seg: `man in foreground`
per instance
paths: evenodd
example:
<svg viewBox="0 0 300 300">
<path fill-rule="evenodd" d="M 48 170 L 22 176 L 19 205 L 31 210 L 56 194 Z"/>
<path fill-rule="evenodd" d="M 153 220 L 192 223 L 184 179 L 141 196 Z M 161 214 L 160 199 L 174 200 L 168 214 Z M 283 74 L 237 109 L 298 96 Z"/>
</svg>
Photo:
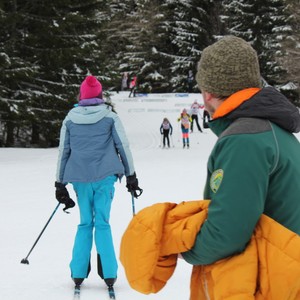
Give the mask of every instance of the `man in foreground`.
<svg viewBox="0 0 300 300">
<path fill-rule="evenodd" d="M 261 80 L 258 59 L 256 52 L 248 43 L 241 39 L 233 36 L 227 36 L 204 50 L 198 66 L 197 81 L 203 96 L 205 108 L 213 118 L 208 124 L 218 138 L 209 158 L 208 165 L 208 174 L 204 197 L 211 200 L 207 219 L 198 234 L 193 248 L 183 254 L 183 258 L 188 262 L 194 265 L 207 265 L 242 252 L 246 247 L 262 214 L 266 215 L 296 234 L 300 234 L 300 145 L 293 132 L 300 132 L 300 119 L 299 110 L 292 104 L 285 97 L 272 87 L 261 88 Z"/>
</svg>

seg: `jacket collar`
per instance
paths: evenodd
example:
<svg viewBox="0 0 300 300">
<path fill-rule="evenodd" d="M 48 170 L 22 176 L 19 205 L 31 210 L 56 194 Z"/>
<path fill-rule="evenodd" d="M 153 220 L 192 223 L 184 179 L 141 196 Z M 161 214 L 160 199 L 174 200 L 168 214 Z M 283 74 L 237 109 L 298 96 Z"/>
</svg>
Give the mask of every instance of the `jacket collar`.
<svg viewBox="0 0 300 300">
<path fill-rule="evenodd" d="M 249 88 L 237 92 L 232 95 L 223 101 L 222 103 L 215 112 L 212 119 L 216 119 L 222 117 L 226 115 L 238 107 L 243 103 L 248 100 L 261 90 L 260 88 Z"/>
</svg>

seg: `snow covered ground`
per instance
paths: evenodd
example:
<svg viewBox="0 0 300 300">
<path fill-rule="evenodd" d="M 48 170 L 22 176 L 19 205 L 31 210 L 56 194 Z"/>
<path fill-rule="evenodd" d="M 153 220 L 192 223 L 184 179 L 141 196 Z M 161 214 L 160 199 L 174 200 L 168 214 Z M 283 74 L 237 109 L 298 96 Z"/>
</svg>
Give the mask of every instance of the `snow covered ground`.
<svg viewBox="0 0 300 300">
<path fill-rule="evenodd" d="M 54 194 L 54 185 L 57 154 L 57 148 L 47 149 L 32 149 L 0 148 L 0 174 L 1 190 L 0 213 L 0 300 L 73 300 L 73 283 L 70 277 L 69 264 L 74 237 L 79 218 L 77 207 L 73 208 L 70 215 L 66 214 L 59 208 L 37 245 L 29 257 L 29 266 L 19 263 L 26 256 L 57 204 Z M 217 138 L 207 128 L 203 134 L 194 131 L 190 136 L 190 149 L 183 149 L 177 118 L 183 108 L 189 108 L 195 99 L 202 103 L 201 94 L 154 94 L 144 95 L 134 98 L 128 98 L 128 91 L 113 95 L 112 100 L 127 132 L 133 154 L 137 176 L 144 191 L 143 195 L 135 201 L 137 212 L 143 208 L 157 202 L 179 202 L 189 200 L 202 199 L 206 173 L 206 160 Z M 174 299 L 183 300 L 189 298 L 189 285 L 191 266 L 180 260 L 174 274 L 163 290 L 157 294 L 143 295 L 131 289 L 127 282 L 122 265 L 119 264 L 118 280 L 115 286 L 118 300 L 140 300 L 144 299 L 167 300 Z M 132 217 L 131 197 L 125 187 L 125 181 L 116 184 L 116 191 L 111 213 L 111 223 L 117 255 L 121 237 Z M 96 253 L 94 247 L 92 258 L 92 270 L 89 277 L 83 284 L 81 299 L 93 300 L 107 299 L 106 287 L 96 272 Z M 164 117 L 168 117 L 174 129 L 173 136 L 174 147 L 167 149 L 160 148 L 160 138 L 159 127 Z M 69 186 L 70 195 L 75 199 L 71 186 Z"/>
</svg>

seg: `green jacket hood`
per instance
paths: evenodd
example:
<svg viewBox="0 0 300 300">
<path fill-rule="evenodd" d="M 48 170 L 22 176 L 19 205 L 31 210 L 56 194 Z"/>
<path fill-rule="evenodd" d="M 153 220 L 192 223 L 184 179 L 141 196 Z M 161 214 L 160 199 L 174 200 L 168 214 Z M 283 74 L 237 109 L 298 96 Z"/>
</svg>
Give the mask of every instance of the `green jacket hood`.
<svg viewBox="0 0 300 300">
<path fill-rule="evenodd" d="M 294 105 L 283 95 L 274 88 L 272 87 L 266 87 L 253 96 L 227 115 L 224 117 L 232 121 L 239 118 L 244 117 L 249 118 L 257 118 L 266 119 L 276 124 L 287 131 L 296 133 L 300 131 L 300 116 L 299 109 Z"/>
</svg>

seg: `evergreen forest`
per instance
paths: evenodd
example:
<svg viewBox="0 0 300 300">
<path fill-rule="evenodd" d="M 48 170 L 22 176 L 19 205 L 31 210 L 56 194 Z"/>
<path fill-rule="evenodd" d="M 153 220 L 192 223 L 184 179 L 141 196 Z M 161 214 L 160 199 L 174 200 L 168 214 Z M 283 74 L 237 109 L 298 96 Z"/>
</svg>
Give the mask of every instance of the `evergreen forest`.
<svg viewBox="0 0 300 300">
<path fill-rule="evenodd" d="M 164 0 L 50 0 L 0 0 L 0 147 L 57 147 L 60 127 L 67 112 L 76 103 L 80 83 L 89 74 L 95 75 L 101 80 L 107 99 L 110 91 L 120 91 L 122 73 L 127 72 L 130 77 L 138 75 L 138 93 L 179 93 L 187 91 L 187 75 L 191 69 L 194 75 L 203 49 L 223 36 L 230 34 L 243 38 L 250 43 L 258 53 L 262 77 L 266 83 L 275 87 L 287 96 L 295 105 L 300 106 L 300 0 L 294 0 Z M 199 92 L 196 82 L 193 82 L 193 92 Z"/>
</svg>

